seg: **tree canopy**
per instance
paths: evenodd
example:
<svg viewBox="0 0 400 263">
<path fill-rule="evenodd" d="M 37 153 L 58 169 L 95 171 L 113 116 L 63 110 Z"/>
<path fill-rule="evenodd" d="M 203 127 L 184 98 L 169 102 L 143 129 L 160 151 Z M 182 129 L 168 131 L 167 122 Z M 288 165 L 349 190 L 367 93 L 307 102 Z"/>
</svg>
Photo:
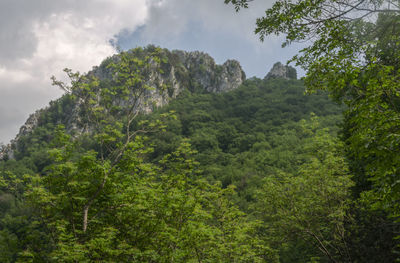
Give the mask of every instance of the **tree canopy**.
<svg viewBox="0 0 400 263">
<path fill-rule="evenodd" d="M 400 161 L 399 156 L 400 142 L 399 138 L 400 132 L 400 62 L 400 1 L 347 0 L 343 1 L 319 0 L 314 1 L 304 0 L 297 1 L 285 0 L 278 0 L 266 11 L 264 16 L 257 19 L 255 31 L 263 41 L 268 34 L 284 34 L 286 38 L 283 46 L 296 42 L 306 41 L 309 45 L 290 60 L 306 70 L 305 83 L 307 91 L 311 93 L 317 90 L 327 90 L 335 100 L 345 103 L 348 107 L 345 113 L 345 123 L 342 138 L 346 145 L 348 159 L 351 164 L 351 169 L 355 174 L 354 180 L 356 183 L 355 194 L 373 209 L 384 210 L 389 214 L 390 221 L 398 222 L 400 218 Z M 248 8 L 251 1 L 241 0 L 225 0 L 225 3 L 232 3 L 237 11 L 241 8 Z"/>
</svg>

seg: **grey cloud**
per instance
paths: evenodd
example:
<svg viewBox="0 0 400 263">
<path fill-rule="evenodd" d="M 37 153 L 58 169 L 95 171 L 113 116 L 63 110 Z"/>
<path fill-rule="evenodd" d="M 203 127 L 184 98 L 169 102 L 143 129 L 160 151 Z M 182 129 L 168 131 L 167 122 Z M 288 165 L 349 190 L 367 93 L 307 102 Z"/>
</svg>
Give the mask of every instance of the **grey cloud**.
<svg viewBox="0 0 400 263">
<path fill-rule="evenodd" d="M 33 26 L 35 21 L 40 20 L 48 16 L 56 10 L 56 5 L 57 1 L 45 0 L 29 1 L 31 0 L 1 0 L 0 5 L 0 64 L 3 64 L 19 58 L 29 58 L 36 49 L 37 44 L 37 40 L 33 32 Z"/>
<path fill-rule="evenodd" d="M 7 143 L 15 136 L 15 132 L 22 124 L 19 120 L 26 118 L 25 114 L 21 111 L 17 109 L 12 110 L 6 107 L 2 106 L 0 106 L 0 143 Z"/>
<path fill-rule="evenodd" d="M 159 4 L 152 5 L 146 26 L 145 36 L 150 39 L 164 37 L 167 35 L 172 36 L 177 35 L 188 29 L 188 27 L 192 22 L 200 23 L 209 30 L 214 31 L 228 31 L 232 34 L 237 34 L 247 38 L 256 38 L 253 33 L 255 18 L 262 15 L 264 11 L 273 1 L 255 1 L 249 9 L 245 9 L 236 14 L 232 6 L 225 5 L 222 0 L 204 0 L 200 1 L 184 0 L 167 0 Z"/>
<path fill-rule="evenodd" d="M 73 1 L 35 0 L 0 0 L 0 69 L 20 68 L 20 59 L 30 59 L 36 50 L 38 43 L 33 31 L 36 22 L 45 21 L 50 15 L 65 9 L 66 5 L 70 5 Z M 11 79 L 2 76 L 0 90 L 0 142 L 7 143 L 15 136 L 19 128 L 24 122 L 29 115 L 37 109 L 44 106 L 48 103 L 49 98 L 55 98 L 55 94 L 51 91 L 50 93 L 44 89 L 39 88 L 43 83 L 41 79 L 35 79 L 30 82 L 15 82 Z M 39 73 L 27 72 L 28 75 L 32 74 L 35 75 Z"/>
<path fill-rule="evenodd" d="M 24 82 L 16 84 L 2 82 L 2 87 L 0 87 L 0 142 L 7 143 L 14 138 L 20 126 L 24 124 L 24 122 L 30 114 L 47 105 L 50 99 L 54 99 L 60 96 L 61 92 L 54 87 L 50 87 L 50 80 L 48 84 L 49 89 L 32 89 L 26 88 L 33 84 L 28 82 Z M 47 83 L 40 83 L 45 87 Z"/>
</svg>

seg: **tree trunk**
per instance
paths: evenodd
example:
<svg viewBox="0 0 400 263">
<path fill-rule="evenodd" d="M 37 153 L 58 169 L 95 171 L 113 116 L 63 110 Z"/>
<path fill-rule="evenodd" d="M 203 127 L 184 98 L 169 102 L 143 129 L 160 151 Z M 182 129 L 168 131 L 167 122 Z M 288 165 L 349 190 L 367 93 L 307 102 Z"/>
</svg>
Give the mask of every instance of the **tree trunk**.
<svg viewBox="0 0 400 263">
<path fill-rule="evenodd" d="M 88 221 L 88 216 L 89 206 L 85 206 L 83 210 L 83 232 L 86 233 Z"/>
</svg>

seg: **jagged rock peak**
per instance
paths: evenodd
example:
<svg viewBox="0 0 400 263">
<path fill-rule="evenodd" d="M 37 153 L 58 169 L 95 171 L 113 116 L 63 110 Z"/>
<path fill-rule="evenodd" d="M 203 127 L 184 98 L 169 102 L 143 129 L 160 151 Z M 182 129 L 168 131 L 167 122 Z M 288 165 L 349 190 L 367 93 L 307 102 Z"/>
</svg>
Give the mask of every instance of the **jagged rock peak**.
<svg viewBox="0 0 400 263">
<path fill-rule="evenodd" d="M 166 49 L 162 49 L 163 55 L 168 58 L 168 64 L 163 70 L 163 74 L 158 73 L 155 65 L 154 70 L 151 74 L 150 82 L 148 84 L 155 86 L 161 83 L 154 83 L 154 81 L 162 80 L 173 84 L 170 90 L 175 90 L 173 98 L 180 92 L 182 88 L 192 89 L 194 85 L 209 92 L 225 92 L 235 89 L 241 85 L 246 78 L 245 74 L 239 62 L 235 60 L 227 60 L 224 64 L 220 65 L 216 64 L 213 58 L 209 54 L 198 51 L 187 52 L 189 51 L 176 50 L 170 51 Z M 101 79 L 111 79 L 112 75 L 110 70 L 105 66 L 111 61 L 116 62 L 120 59 L 118 54 L 107 59 L 98 67 L 94 67 L 90 73 Z M 150 52 L 157 47 L 150 45 L 144 48 L 134 49 L 127 51 L 134 54 Z"/>
<path fill-rule="evenodd" d="M 169 100 L 177 97 L 183 90 L 187 89 L 191 91 L 204 91 L 217 93 L 229 91 L 238 88 L 246 78 L 245 74 L 238 61 L 230 60 L 221 65 L 217 65 L 212 57 L 206 53 L 197 51 L 190 52 L 178 50 L 171 51 L 150 45 L 144 48 L 138 48 L 127 51 L 129 53 L 140 58 L 157 50 L 164 62 L 162 64 L 154 62 L 148 74 L 146 84 L 154 89 L 144 94 L 144 98 L 152 100 L 152 105 L 141 105 L 139 110 L 143 112 L 151 112 L 154 107 L 160 107 L 168 104 Z M 95 68 L 87 74 L 92 74 L 101 80 L 113 78 L 111 70 L 107 65 L 113 62 L 117 64 L 121 56 L 117 54 L 103 61 L 101 65 Z M 168 87 L 168 89 L 160 90 L 160 87 Z"/>
<path fill-rule="evenodd" d="M 280 62 L 276 62 L 278 63 L 275 63 L 269 73 L 266 75 L 264 79 L 282 78 L 287 79 L 297 79 L 297 74 L 296 69 L 292 67 L 287 65 L 284 65 Z"/>
<path fill-rule="evenodd" d="M 192 73 L 191 76 L 196 81 L 208 92 L 226 92 L 235 89 L 241 85 L 246 78 L 245 74 L 241 67 L 239 62 L 235 60 L 228 60 L 222 65 L 217 65 L 212 57 L 206 53 L 197 51 L 191 52 L 177 50 L 173 50 L 171 54 L 178 56 L 186 69 Z"/>
</svg>

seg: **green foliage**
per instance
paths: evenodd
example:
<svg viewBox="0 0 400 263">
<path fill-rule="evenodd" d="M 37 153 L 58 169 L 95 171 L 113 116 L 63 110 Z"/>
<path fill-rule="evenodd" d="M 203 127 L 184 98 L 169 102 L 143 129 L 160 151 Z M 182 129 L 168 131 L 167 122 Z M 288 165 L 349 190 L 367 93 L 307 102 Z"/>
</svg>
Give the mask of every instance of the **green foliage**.
<svg viewBox="0 0 400 263">
<path fill-rule="evenodd" d="M 326 89 L 334 99 L 345 103 L 348 107 L 345 113 L 344 140 L 346 144 L 347 157 L 350 162 L 356 184 L 354 191 L 354 198 L 360 198 L 355 214 L 360 226 L 354 227 L 360 233 L 363 229 L 370 232 L 366 236 L 381 236 L 379 229 L 371 231 L 366 222 L 382 221 L 381 227 L 386 236 L 378 239 L 383 241 L 380 246 L 373 245 L 371 248 L 381 247 L 381 258 L 390 259 L 395 257 L 388 250 L 394 250 L 395 242 L 388 244 L 386 238 L 398 234 L 400 213 L 399 162 L 399 86 L 400 52 L 399 29 L 400 13 L 398 1 L 348 1 L 340 2 L 328 0 L 309 1 L 307 0 L 294 2 L 285 0 L 278 0 L 267 10 L 264 17 L 257 19 L 256 31 L 261 39 L 270 34 L 286 34 L 286 39 L 283 46 L 296 41 L 312 40 L 308 46 L 292 59 L 298 65 L 303 67 L 307 72 L 305 83 L 309 92 Z M 247 6 L 247 0 L 235 1 L 228 0 L 224 3 L 233 3 L 237 9 Z M 357 247 L 362 248 L 365 243 L 371 244 L 376 241 L 363 239 Z M 374 215 L 379 215 L 379 220 L 373 220 Z M 363 256 L 361 262 L 366 262 Z"/>
<path fill-rule="evenodd" d="M 56 163 L 47 168 L 47 175 L 43 177 L 33 177 L 25 194 L 29 204 L 49 229 L 56 247 L 50 254 L 51 260 L 57 262 L 90 262 L 100 260 L 107 262 L 169 262 L 173 261 L 182 262 L 200 261 L 205 262 L 260 262 L 269 255 L 267 249 L 255 235 L 256 227 L 260 224 L 248 222 L 244 213 L 235 208 L 227 198 L 230 189 L 223 190 L 217 185 L 212 186 L 198 177 L 197 164 L 190 157 L 193 153 L 187 143 L 182 144 L 177 151 L 164 157 L 158 166 L 144 162 L 142 156 L 148 149 L 144 148 L 139 136 L 127 148 L 123 157 L 114 167 L 107 167 L 96 158 L 96 153 L 91 150 L 75 156 L 77 146 L 71 141 L 60 138 L 63 144 L 51 152 Z M 83 227 L 86 219 L 82 219 L 82 211 L 97 192 L 103 178 L 103 172 L 106 168 L 111 170 L 108 175 L 107 182 L 91 205 L 87 228 Z"/>
<path fill-rule="evenodd" d="M 277 79 L 265 81 L 257 79 L 251 79 L 244 82 L 243 86 L 231 92 L 219 94 L 199 94 L 185 93 L 156 114 L 173 110 L 177 114 L 177 119 L 166 123 L 168 133 L 150 135 L 154 148 L 153 159 L 157 160 L 174 149 L 178 141 L 183 137 L 189 138 L 194 148 L 199 152 L 195 157 L 209 181 L 221 181 L 225 187 L 233 183 L 239 192 L 243 208 L 247 208 L 246 202 L 251 199 L 251 189 L 257 186 L 266 173 L 274 171 L 278 168 L 292 173 L 303 160 L 301 139 L 302 135 L 298 121 L 304 118 L 309 118 L 312 111 L 321 116 L 322 127 L 337 125 L 340 120 L 339 114 L 341 109 L 322 94 L 318 95 L 304 96 L 302 81 Z"/>
<path fill-rule="evenodd" d="M 303 247 L 303 251 L 311 254 L 303 254 L 303 261 L 310 262 L 312 257 L 318 256 L 322 261 L 343 262 L 352 262 L 345 239 L 345 225 L 351 190 L 352 182 L 343 156 L 340 143 L 336 140 L 324 129 L 310 129 L 309 124 L 303 127 L 305 133 L 310 133 L 311 137 L 307 138 L 305 143 L 302 143 L 306 157 L 304 161 L 293 174 L 281 172 L 267 176 L 264 180 L 261 190 L 257 191 L 257 200 L 254 210 L 263 219 L 267 238 L 278 249 L 282 250 L 282 262 L 291 262 L 295 258 L 287 259 L 288 255 L 285 249 L 292 249 L 296 246 Z M 297 256 L 302 255 L 298 252 Z"/>
</svg>

